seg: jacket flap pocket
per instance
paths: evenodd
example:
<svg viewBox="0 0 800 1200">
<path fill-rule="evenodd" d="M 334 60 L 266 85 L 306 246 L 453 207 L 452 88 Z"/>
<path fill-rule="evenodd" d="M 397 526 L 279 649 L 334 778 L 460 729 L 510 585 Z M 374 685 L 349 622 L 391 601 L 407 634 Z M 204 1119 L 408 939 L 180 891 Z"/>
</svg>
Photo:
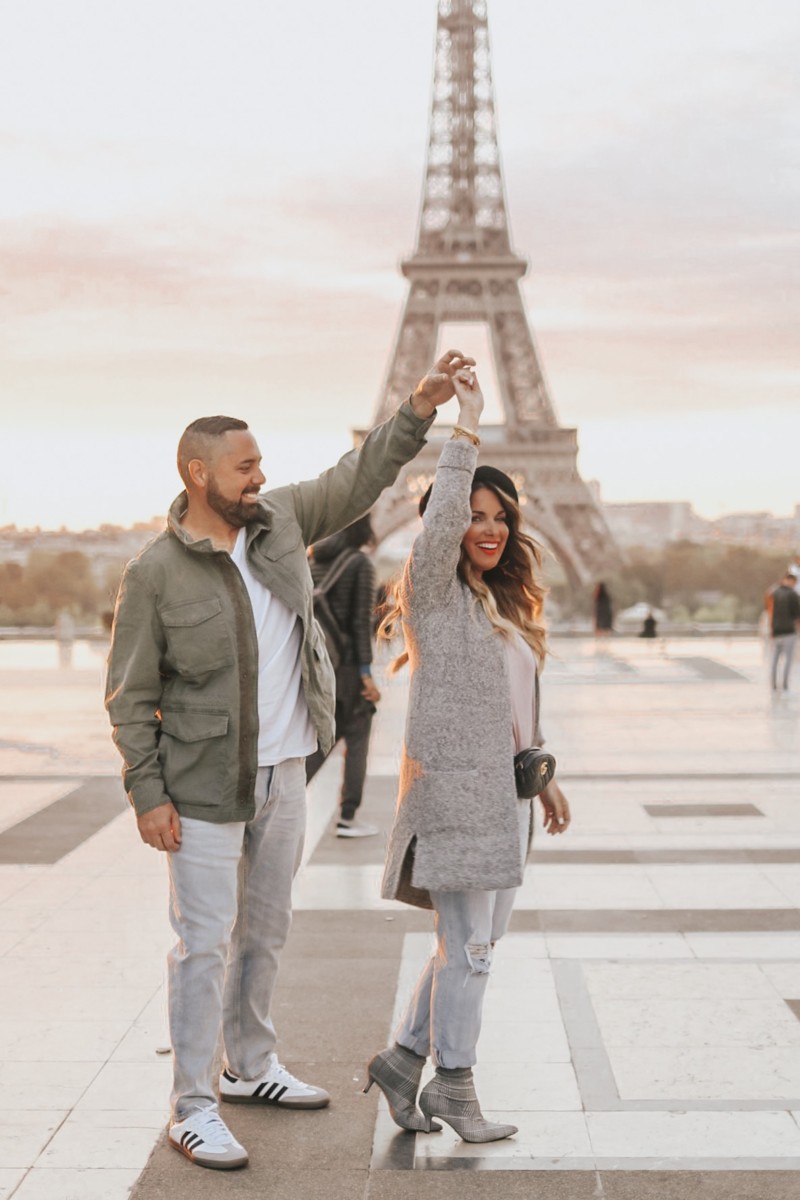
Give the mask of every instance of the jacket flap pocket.
<svg viewBox="0 0 800 1200">
<path fill-rule="evenodd" d="M 213 597 L 208 599 L 196 600 L 170 606 L 160 610 L 160 616 L 164 625 L 168 627 L 191 627 L 202 623 L 222 612 L 222 606 L 219 598 Z"/>
<path fill-rule="evenodd" d="M 193 742 L 223 736 L 227 733 L 229 720 L 228 713 L 214 713 L 195 710 L 191 711 L 162 710 L 161 724 L 162 732 L 183 742 Z"/>
</svg>

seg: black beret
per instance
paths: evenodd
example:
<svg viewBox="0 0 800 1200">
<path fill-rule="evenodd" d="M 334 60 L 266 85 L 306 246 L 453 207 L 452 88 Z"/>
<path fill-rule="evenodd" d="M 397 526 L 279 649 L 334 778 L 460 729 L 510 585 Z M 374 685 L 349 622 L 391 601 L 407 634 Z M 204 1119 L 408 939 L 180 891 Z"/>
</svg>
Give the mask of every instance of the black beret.
<svg viewBox="0 0 800 1200">
<path fill-rule="evenodd" d="M 488 487 L 493 490 L 502 492 L 511 497 L 515 502 L 519 503 L 518 492 L 510 477 L 500 470 L 488 465 L 481 465 L 476 470 L 473 476 L 471 491 L 473 492 L 481 487 Z M 432 491 L 432 483 L 420 499 L 418 509 L 420 517 L 424 514 Z"/>
</svg>

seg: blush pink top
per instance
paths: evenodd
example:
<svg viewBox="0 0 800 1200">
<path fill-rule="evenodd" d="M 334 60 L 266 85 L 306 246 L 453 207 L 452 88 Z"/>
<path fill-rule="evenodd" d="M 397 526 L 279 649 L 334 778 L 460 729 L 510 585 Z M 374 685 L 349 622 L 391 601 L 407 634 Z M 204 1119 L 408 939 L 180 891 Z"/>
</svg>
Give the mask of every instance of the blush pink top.
<svg viewBox="0 0 800 1200">
<path fill-rule="evenodd" d="M 532 649 L 519 633 L 515 633 L 512 638 L 504 638 L 510 684 L 514 754 L 538 744 L 535 739 L 538 725 L 536 707 L 536 658 Z"/>
</svg>

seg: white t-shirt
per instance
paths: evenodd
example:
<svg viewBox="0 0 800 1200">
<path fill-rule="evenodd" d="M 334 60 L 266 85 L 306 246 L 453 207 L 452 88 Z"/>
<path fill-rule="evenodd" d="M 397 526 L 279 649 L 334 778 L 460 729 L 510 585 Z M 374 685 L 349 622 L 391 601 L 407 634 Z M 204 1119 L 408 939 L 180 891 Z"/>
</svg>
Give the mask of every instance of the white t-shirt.
<svg viewBox="0 0 800 1200">
<path fill-rule="evenodd" d="M 289 758 L 309 756 L 317 749 L 317 737 L 306 703 L 302 685 L 301 662 L 302 633 L 299 618 L 250 572 L 245 553 L 246 531 L 241 528 L 230 556 L 243 577 L 250 598 L 258 641 L 258 711 L 259 715 L 258 766 L 271 766 Z"/>
</svg>

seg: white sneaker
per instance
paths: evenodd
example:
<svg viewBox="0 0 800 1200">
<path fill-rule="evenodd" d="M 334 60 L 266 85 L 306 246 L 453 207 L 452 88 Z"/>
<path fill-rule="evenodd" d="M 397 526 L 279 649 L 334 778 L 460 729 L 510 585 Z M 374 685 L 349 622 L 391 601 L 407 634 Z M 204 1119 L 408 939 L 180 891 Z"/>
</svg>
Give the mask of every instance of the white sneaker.
<svg viewBox="0 0 800 1200">
<path fill-rule="evenodd" d="M 373 824 L 359 822 L 355 820 L 348 821 L 338 820 L 335 831 L 337 837 L 346 838 L 361 838 L 373 836 L 379 834 L 379 828 Z"/>
<path fill-rule="evenodd" d="M 291 1074 L 278 1060 L 273 1052 L 267 1071 L 261 1078 L 254 1080 L 241 1080 L 227 1068 L 220 1074 L 219 1085 L 220 1099 L 227 1102 L 247 1104 L 274 1104 L 287 1108 L 322 1108 L 329 1104 L 330 1096 L 324 1089 L 303 1083 Z"/>
<path fill-rule="evenodd" d="M 248 1154 L 241 1144 L 235 1139 L 219 1115 L 215 1105 L 210 1107 L 193 1111 L 184 1120 L 171 1124 L 168 1133 L 169 1144 L 185 1155 L 191 1162 L 204 1167 L 222 1170 L 241 1168 L 248 1164 Z"/>
</svg>

